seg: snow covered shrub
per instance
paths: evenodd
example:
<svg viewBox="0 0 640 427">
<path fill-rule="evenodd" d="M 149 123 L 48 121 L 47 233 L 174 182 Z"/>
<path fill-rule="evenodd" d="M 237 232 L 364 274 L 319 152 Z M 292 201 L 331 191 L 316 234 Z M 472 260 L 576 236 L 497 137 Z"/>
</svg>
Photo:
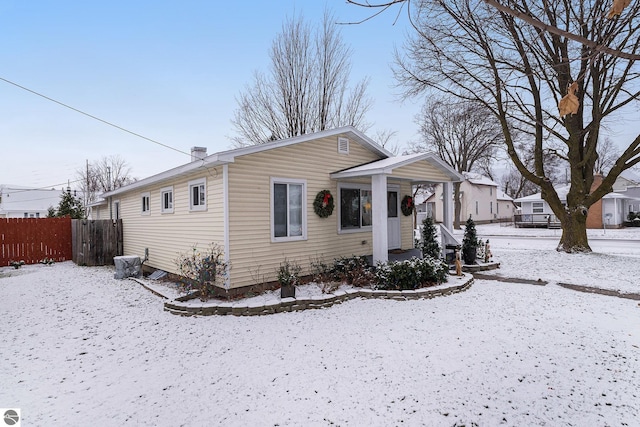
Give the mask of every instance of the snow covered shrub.
<svg viewBox="0 0 640 427">
<path fill-rule="evenodd" d="M 277 279 L 281 287 L 284 286 L 294 286 L 298 285 L 300 281 L 299 276 L 301 271 L 301 267 L 297 264 L 286 259 L 282 262 L 277 270 Z"/>
<path fill-rule="evenodd" d="M 445 282 L 447 279 L 449 267 L 443 260 L 428 257 L 421 259 L 414 257 L 409 260 L 401 261 L 393 261 L 378 264 L 375 275 L 375 286 L 377 289 L 398 290 L 410 290 L 429 286 L 433 286 Z"/>
<path fill-rule="evenodd" d="M 25 261 L 21 260 L 22 261 L 10 261 L 10 263 L 9 263 L 14 269 L 18 269 L 25 265 Z"/>
<path fill-rule="evenodd" d="M 197 245 L 194 245 L 190 251 L 179 255 L 175 261 L 181 278 L 181 285 L 187 290 L 195 290 L 199 291 L 202 302 L 214 295 L 216 282 L 220 286 L 225 286 L 228 265 L 224 260 L 224 252 L 222 248 L 215 243 L 211 243 L 208 249 L 202 252 L 197 249 Z"/>
<path fill-rule="evenodd" d="M 333 292 L 338 289 L 340 282 L 335 279 L 332 266 L 324 262 L 319 258 L 311 259 L 310 264 L 311 270 L 311 274 L 314 280 L 324 294 Z"/>
<path fill-rule="evenodd" d="M 369 286 L 373 282 L 374 276 L 365 256 L 353 256 L 351 257 L 343 257 L 335 259 L 333 269 L 333 276 L 335 280 L 354 286 L 359 287 Z"/>
</svg>

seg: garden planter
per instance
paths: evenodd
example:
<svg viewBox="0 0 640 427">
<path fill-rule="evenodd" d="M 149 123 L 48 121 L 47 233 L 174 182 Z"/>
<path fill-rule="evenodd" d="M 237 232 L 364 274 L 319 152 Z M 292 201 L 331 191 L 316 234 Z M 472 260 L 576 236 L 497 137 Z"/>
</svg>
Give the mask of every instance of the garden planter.
<svg viewBox="0 0 640 427">
<path fill-rule="evenodd" d="M 464 248 L 463 252 L 463 256 L 464 262 L 467 265 L 471 265 L 476 263 L 477 249 L 478 248 L 472 247 L 470 248 Z"/>
<path fill-rule="evenodd" d="M 282 285 L 281 288 L 281 298 L 295 298 L 295 286 L 293 285 Z"/>
</svg>

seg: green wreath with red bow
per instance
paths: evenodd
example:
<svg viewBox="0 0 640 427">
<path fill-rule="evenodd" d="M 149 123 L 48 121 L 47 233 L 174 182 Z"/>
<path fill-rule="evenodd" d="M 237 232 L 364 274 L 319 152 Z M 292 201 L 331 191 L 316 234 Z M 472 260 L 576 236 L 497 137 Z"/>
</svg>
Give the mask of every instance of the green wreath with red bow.
<svg viewBox="0 0 640 427">
<path fill-rule="evenodd" d="M 316 196 L 313 204 L 315 213 L 322 218 L 326 218 L 332 214 L 334 209 L 334 199 L 332 195 L 329 190 L 323 190 L 318 192 Z"/>
<path fill-rule="evenodd" d="M 401 210 L 403 214 L 403 215 L 408 216 L 412 214 L 415 206 L 413 197 L 409 195 L 405 195 L 402 200 L 401 203 Z"/>
</svg>

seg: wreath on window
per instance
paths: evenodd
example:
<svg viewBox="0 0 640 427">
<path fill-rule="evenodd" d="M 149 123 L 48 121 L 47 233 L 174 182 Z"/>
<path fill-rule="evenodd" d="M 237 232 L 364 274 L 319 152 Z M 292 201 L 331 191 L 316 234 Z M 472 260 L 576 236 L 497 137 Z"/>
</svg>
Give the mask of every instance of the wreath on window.
<svg viewBox="0 0 640 427">
<path fill-rule="evenodd" d="M 322 218 L 326 218 L 332 214 L 334 209 L 334 199 L 332 195 L 329 190 L 323 190 L 318 192 L 316 196 L 313 204 L 315 213 Z"/>
<path fill-rule="evenodd" d="M 401 203 L 401 210 L 403 214 L 403 215 L 408 216 L 412 214 L 415 206 L 414 203 L 413 197 L 408 195 L 405 195 L 402 200 Z"/>
</svg>

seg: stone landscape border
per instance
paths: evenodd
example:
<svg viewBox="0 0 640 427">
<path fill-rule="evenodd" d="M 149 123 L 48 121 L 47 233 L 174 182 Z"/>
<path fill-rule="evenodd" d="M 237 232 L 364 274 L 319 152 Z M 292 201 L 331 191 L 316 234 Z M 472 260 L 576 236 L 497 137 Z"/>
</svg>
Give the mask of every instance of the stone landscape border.
<svg viewBox="0 0 640 427">
<path fill-rule="evenodd" d="M 376 299 L 385 299 L 401 301 L 409 300 L 428 299 L 463 292 L 470 288 L 474 280 L 473 276 L 469 274 L 463 274 L 463 276 L 450 276 L 450 281 L 461 280 L 461 284 L 452 285 L 448 283 L 434 287 L 403 291 L 387 290 L 353 289 L 307 298 L 287 298 L 265 302 L 247 303 L 240 301 L 209 301 L 198 304 L 174 301 L 164 302 L 164 309 L 173 314 L 187 316 L 229 315 L 240 316 L 255 316 L 314 309 L 327 308 L 355 298 Z"/>
</svg>

